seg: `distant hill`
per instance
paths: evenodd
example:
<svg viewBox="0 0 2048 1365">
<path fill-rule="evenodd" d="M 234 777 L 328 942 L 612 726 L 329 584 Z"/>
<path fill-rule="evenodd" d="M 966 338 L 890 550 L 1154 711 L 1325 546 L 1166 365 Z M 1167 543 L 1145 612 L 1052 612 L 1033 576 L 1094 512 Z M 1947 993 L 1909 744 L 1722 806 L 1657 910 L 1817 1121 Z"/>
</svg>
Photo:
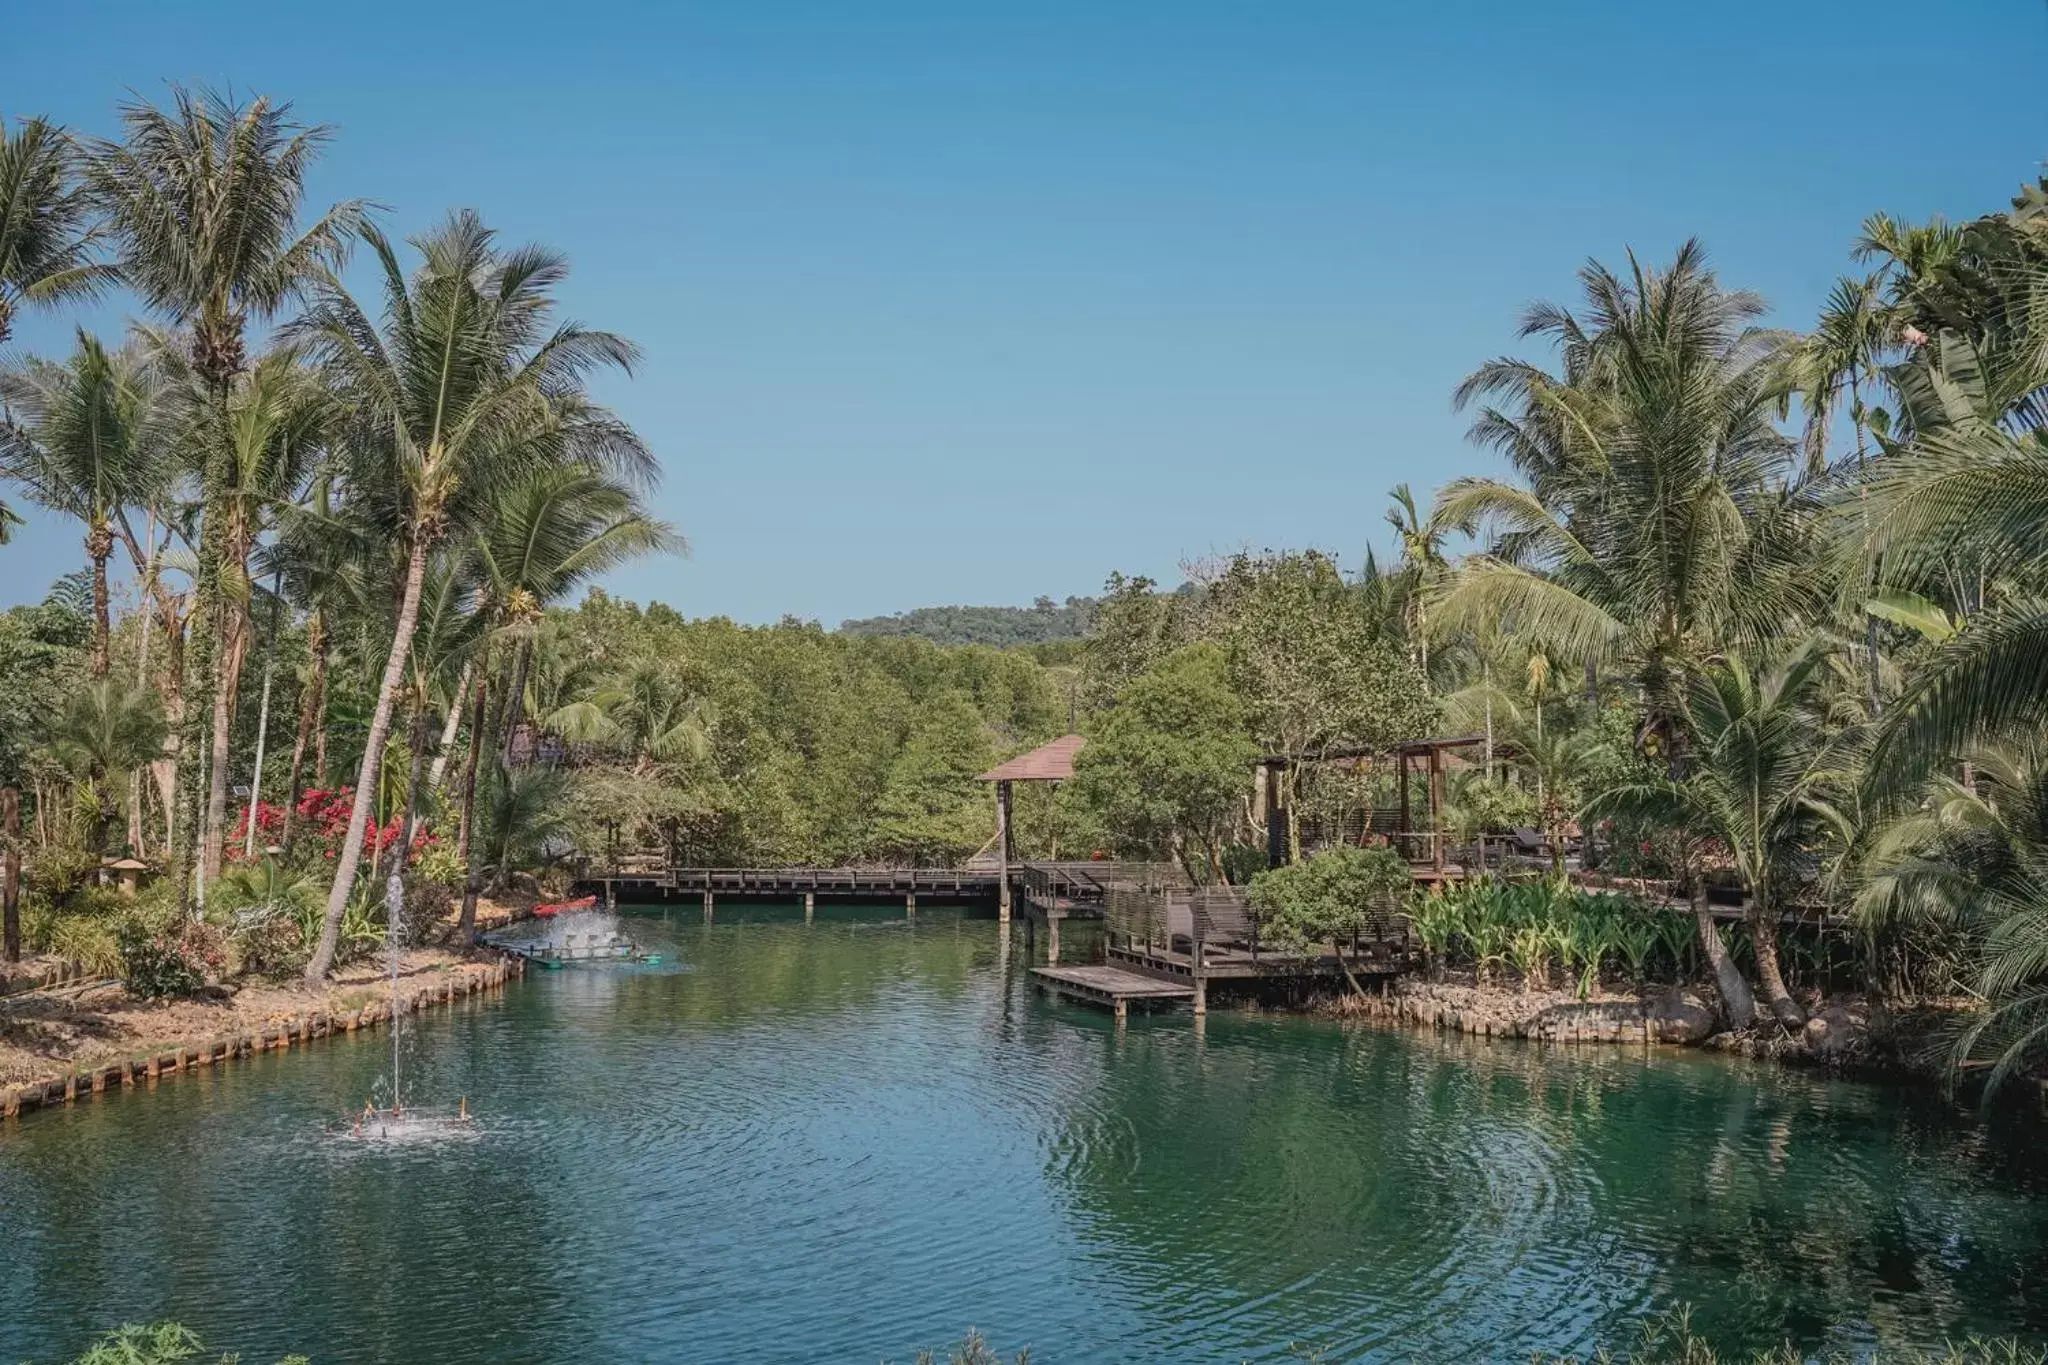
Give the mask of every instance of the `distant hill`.
<svg viewBox="0 0 2048 1365">
<path fill-rule="evenodd" d="M 928 606 L 899 614 L 843 621 L 838 630 L 848 635 L 922 638 L 943 645 L 979 644 L 1001 647 L 1018 647 L 1079 640 L 1083 637 L 1095 598 L 1068 597 L 1063 604 L 1042 596 L 1030 607 L 980 606 Z"/>
</svg>

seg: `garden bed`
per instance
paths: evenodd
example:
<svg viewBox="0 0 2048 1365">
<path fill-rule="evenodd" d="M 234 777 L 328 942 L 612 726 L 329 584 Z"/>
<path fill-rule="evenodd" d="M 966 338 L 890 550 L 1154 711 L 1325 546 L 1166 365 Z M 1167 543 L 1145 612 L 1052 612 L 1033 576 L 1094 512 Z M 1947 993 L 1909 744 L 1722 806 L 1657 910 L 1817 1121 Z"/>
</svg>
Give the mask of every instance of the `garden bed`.
<svg viewBox="0 0 2048 1365">
<path fill-rule="evenodd" d="M 96 984 L 89 978 L 75 978 L 80 984 L 0 1000 L 0 1087 L 45 1081 L 151 1055 L 175 1045 L 256 1033 L 314 1014 L 343 1015 L 389 998 L 389 962 L 381 952 L 336 970 L 325 991 L 308 991 L 291 979 L 230 981 L 190 998 L 151 1000 L 137 998 L 116 982 Z M 466 952 L 439 946 L 406 950 L 400 964 L 400 993 L 411 993 L 490 966 Z M 478 929 L 499 927 L 530 912 L 530 904 L 482 901 L 478 908 Z M 16 964 L 21 978 L 55 977 L 62 969 L 55 959 Z"/>
</svg>

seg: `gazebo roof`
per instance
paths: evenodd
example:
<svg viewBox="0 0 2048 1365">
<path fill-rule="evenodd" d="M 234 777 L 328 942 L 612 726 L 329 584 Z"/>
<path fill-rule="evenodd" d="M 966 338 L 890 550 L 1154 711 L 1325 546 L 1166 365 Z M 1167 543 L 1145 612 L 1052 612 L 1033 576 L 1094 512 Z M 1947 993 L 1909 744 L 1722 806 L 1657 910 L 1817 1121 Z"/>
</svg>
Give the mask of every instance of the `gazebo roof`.
<svg viewBox="0 0 2048 1365">
<path fill-rule="evenodd" d="M 1084 736 L 1069 734 L 1009 760 L 980 775 L 976 780 L 992 782 L 1031 781 L 1063 781 L 1073 777 L 1075 756 L 1086 742 Z"/>
</svg>

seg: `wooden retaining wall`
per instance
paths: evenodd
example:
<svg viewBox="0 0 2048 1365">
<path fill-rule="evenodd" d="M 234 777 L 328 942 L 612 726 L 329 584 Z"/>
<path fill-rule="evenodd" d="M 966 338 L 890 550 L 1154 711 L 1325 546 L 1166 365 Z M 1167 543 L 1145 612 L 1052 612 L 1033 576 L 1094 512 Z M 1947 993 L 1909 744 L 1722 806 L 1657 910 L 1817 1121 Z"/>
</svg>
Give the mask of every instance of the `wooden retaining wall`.
<svg viewBox="0 0 2048 1365">
<path fill-rule="evenodd" d="M 147 1055 L 74 1071 L 51 1080 L 0 1087 L 0 1120 L 12 1120 L 24 1113 L 141 1085 L 152 1085 L 161 1077 L 229 1062 L 265 1051 L 281 1051 L 313 1041 L 374 1028 L 392 1018 L 393 1004 L 389 998 L 372 999 L 355 1010 L 316 1010 L 229 1034 L 159 1048 Z M 487 964 L 482 971 L 458 970 L 402 993 L 396 1005 L 399 1014 L 415 1014 L 497 988 L 524 974 L 524 960 L 509 955 Z"/>
</svg>

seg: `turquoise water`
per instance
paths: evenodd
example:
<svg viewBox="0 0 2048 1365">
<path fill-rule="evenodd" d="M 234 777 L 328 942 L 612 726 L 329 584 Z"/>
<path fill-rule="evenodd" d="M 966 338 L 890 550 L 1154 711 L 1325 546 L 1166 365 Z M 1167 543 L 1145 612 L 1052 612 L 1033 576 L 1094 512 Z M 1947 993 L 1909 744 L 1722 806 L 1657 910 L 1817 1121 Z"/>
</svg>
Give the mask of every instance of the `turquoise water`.
<svg viewBox="0 0 2048 1365">
<path fill-rule="evenodd" d="M 1689 1302 L 1697 1325 L 1730 1344 L 1928 1342 L 1963 1331 L 2048 1331 L 2048 1182 L 2033 1130 L 1981 1126 L 1922 1095 L 1685 1055 L 1471 1043 L 1273 1015 L 1135 1018 L 1122 1033 L 1102 1014 L 1038 998 L 986 919 L 822 909 L 814 926 L 780 910 L 714 926 L 636 917 L 632 931 L 671 959 L 657 970 L 568 969 L 425 1018 L 408 1047 L 416 1101 L 476 1112 L 468 1131 L 385 1145 L 329 1136 L 389 1067 L 377 1042 L 342 1041 L 166 1082 L 158 1090 L 31 1117 L 0 1136 L 0 1361 L 57 1359 L 114 1321 L 177 1316 L 254 1363 L 297 1348 L 324 1362 L 902 1361 L 973 1326 L 1042 1362 L 1275 1360 L 1299 1342 L 1339 1360 L 1506 1360 L 1620 1339 L 1638 1317 Z"/>
</svg>

